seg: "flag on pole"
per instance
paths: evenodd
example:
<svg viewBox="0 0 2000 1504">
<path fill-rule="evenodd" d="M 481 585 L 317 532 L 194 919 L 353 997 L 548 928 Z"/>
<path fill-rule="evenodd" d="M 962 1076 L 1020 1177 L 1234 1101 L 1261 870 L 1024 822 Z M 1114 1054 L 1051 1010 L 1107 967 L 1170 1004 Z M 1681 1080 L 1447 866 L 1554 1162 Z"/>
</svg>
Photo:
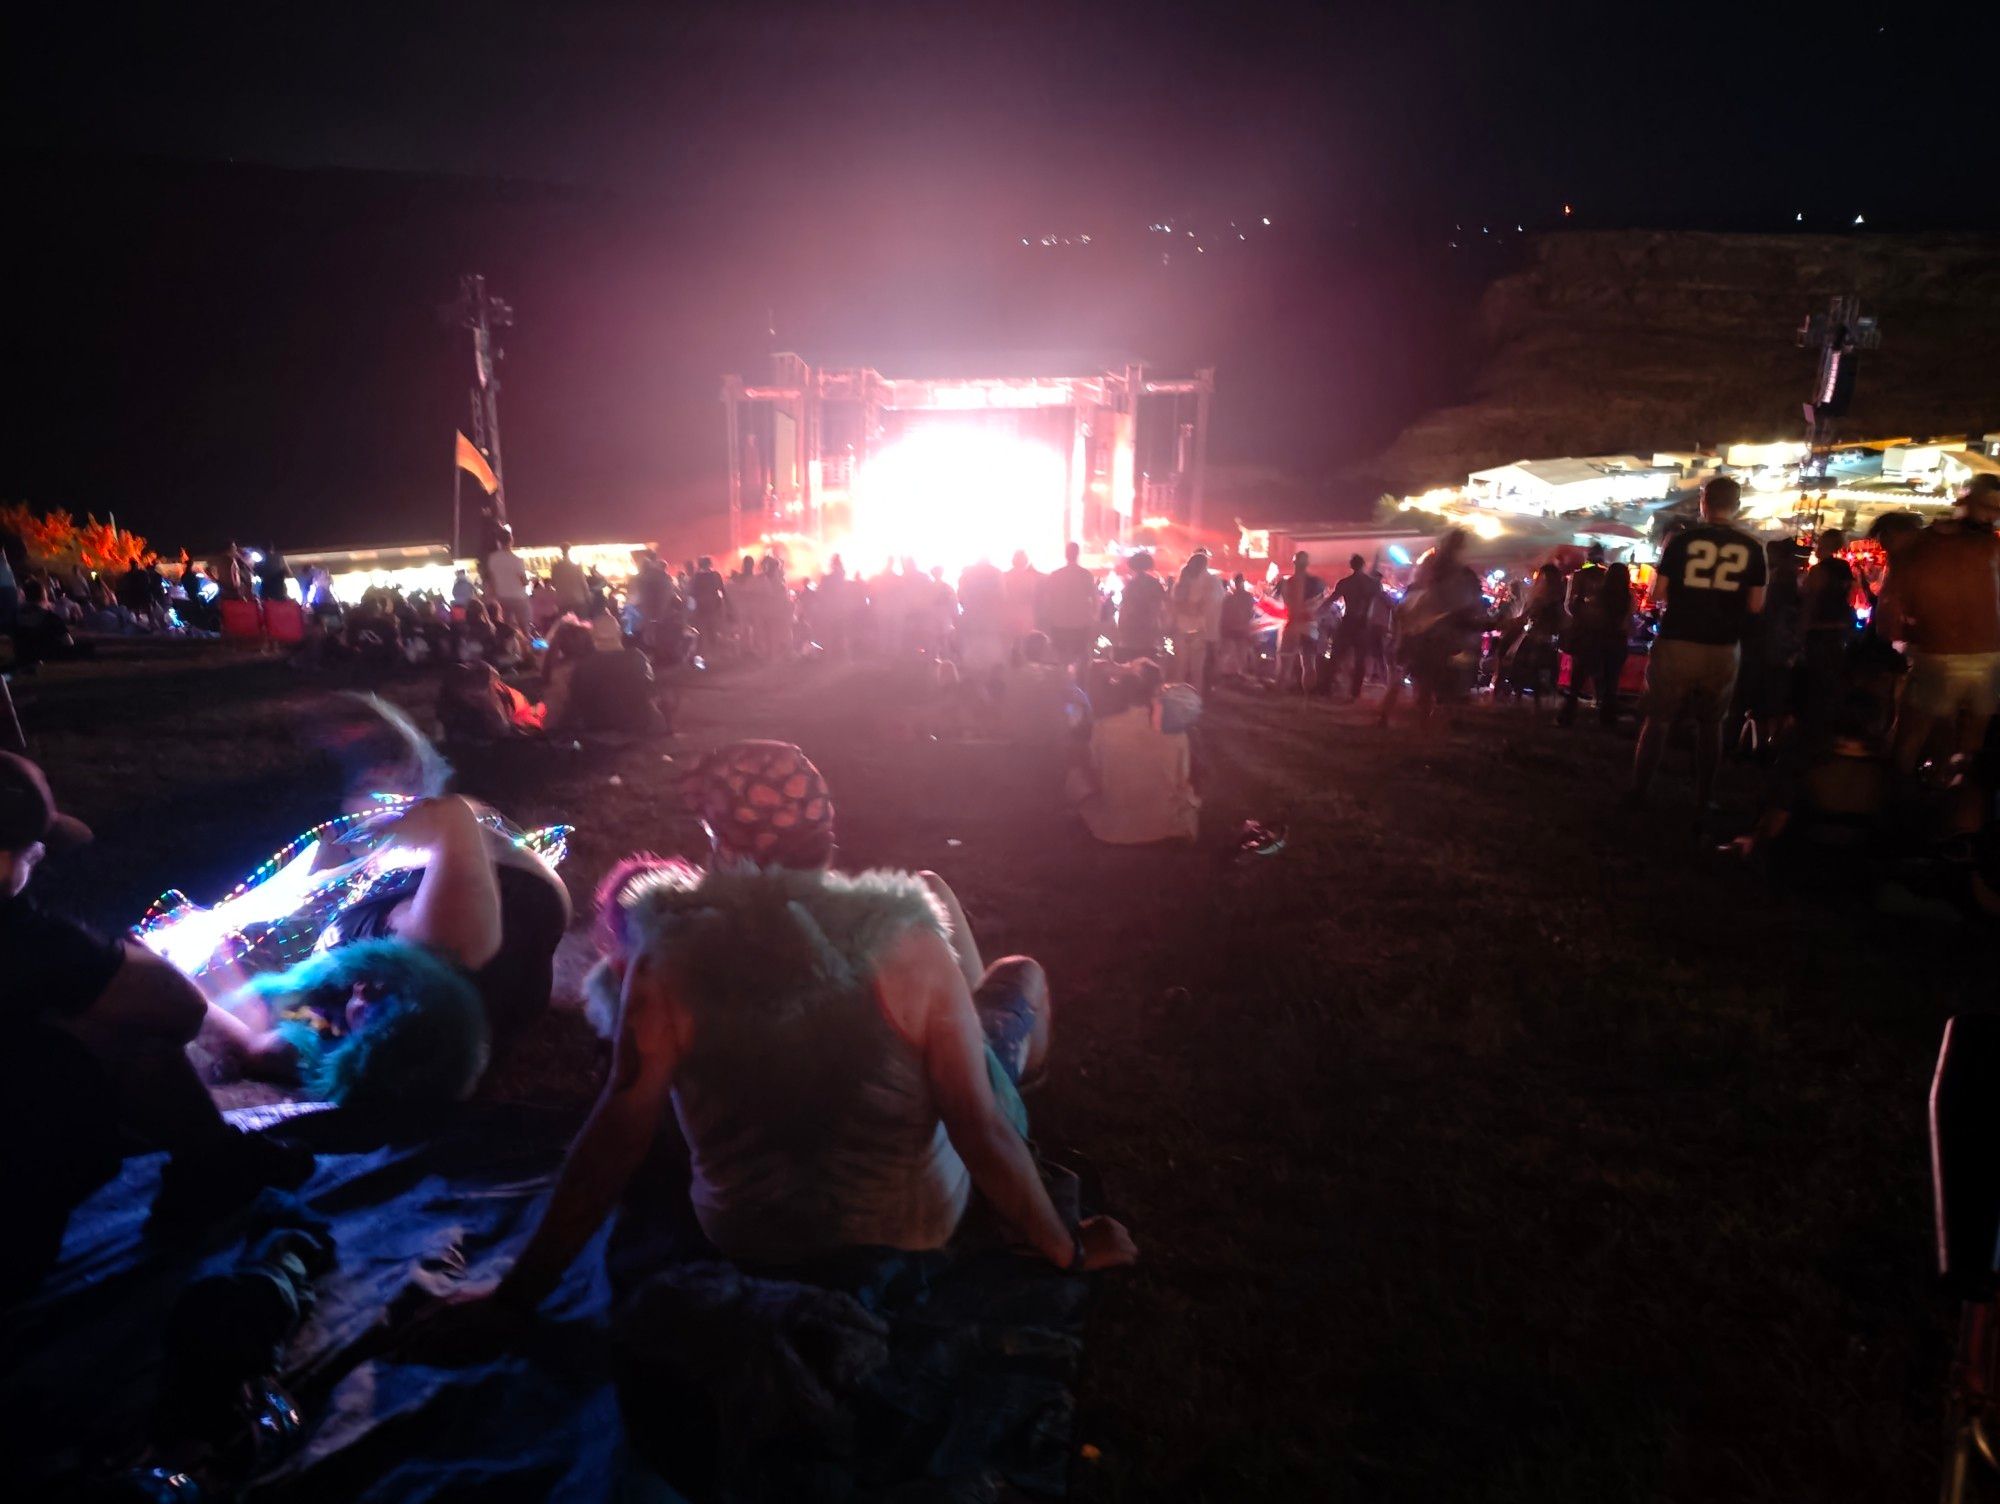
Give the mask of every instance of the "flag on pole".
<svg viewBox="0 0 2000 1504">
<path fill-rule="evenodd" d="M 491 495 L 497 490 L 498 480 L 485 458 L 466 436 L 461 432 L 457 434 L 456 463 L 458 467 L 473 476 L 487 494 Z"/>
</svg>

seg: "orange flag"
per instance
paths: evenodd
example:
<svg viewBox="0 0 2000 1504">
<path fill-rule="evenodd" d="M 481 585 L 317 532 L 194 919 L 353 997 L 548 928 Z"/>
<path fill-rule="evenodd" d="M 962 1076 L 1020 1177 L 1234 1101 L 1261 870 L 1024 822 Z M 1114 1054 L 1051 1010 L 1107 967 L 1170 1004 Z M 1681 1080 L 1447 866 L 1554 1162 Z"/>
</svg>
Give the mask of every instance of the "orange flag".
<svg viewBox="0 0 2000 1504">
<path fill-rule="evenodd" d="M 491 495 L 497 490 L 498 481 L 486 459 L 462 432 L 457 434 L 456 462 L 459 468 L 473 476 L 487 494 Z"/>
</svg>

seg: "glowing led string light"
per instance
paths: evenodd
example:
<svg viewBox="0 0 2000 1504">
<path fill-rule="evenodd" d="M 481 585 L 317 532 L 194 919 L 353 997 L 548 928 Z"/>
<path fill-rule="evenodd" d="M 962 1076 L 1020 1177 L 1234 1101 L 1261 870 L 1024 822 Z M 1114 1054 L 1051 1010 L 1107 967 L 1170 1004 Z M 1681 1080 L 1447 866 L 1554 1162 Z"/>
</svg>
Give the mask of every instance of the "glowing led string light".
<svg viewBox="0 0 2000 1504">
<path fill-rule="evenodd" d="M 377 794 L 376 808 L 337 817 L 310 828 L 271 856 L 216 904 L 208 907 L 193 904 L 182 890 L 169 890 L 152 903 L 132 931 L 138 941 L 194 978 L 225 967 L 265 970 L 281 969 L 335 942 L 337 919 L 350 907 L 428 862 L 425 851 L 394 845 L 380 846 L 349 863 L 314 871 L 322 849 L 345 842 L 358 828 L 414 802 L 403 796 Z M 480 823 L 555 867 L 566 858 L 570 826 L 557 824 L 533 830 L 516 829 L 490 810 L 479 815 Z"/>
</svg>

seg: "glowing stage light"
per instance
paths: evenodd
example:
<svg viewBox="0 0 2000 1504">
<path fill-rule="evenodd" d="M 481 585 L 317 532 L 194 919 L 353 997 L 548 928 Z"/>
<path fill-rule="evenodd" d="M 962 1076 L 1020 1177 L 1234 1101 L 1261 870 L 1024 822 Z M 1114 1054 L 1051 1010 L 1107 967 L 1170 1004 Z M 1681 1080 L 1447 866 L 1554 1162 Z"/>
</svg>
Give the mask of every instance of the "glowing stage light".
<svg viewBox="0 0 2000 1504">
<path fill-rule="evenodd" d="M 942 564 L 952 571 L 983 558 L 1002 564 L 1019 548 L 1039 557 L 1054 553 L 1064 541 L 1066 468 L 1063 457 L 1051 448 L 978 423 L 960 421 L 924 423 L 868 461 L 857 478 L 850 535 L 838 545 L 854 561 L 914 557 L 925 567 Z"/>
</svg>

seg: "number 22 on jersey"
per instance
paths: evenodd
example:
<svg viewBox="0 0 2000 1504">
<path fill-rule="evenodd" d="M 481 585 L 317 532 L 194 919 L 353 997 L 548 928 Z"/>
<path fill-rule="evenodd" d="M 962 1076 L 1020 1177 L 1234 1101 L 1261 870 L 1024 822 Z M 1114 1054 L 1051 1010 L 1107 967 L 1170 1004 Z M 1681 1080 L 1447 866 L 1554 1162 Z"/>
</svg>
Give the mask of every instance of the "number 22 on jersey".
<svg viewBox="0 0 2000 1504">
<path fill-rule="evenodd" d="M 1684 587 L 1733 592 L 1740 588 L 1739 577 L 1747 570 L 1750 560 L 1749 547 L 1739 543 L 1718 544 L 1711 539 L 1694 539 L 1689 542 L 1681 582 Z"/>
</svg>

